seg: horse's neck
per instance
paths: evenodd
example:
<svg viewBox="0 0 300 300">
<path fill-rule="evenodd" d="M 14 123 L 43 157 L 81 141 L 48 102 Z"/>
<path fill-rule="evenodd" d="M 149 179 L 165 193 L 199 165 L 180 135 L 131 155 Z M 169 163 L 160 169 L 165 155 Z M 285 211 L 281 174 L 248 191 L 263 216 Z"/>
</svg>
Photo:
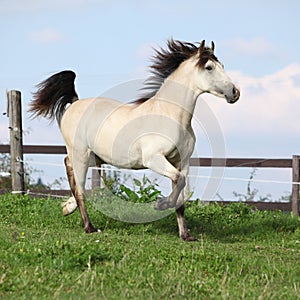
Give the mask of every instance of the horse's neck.
<svg viewBox="0 0 300 300">
<path fill-rule="evenodd" d="M 172 111 L 172 116 L 182 123 L 185 123 L 187 127 L 190 125 L 196 103 L 197 97 L 200 95 L 186 85 L 175 78 L 171 77 L 167 78 L 157 93 L 153 98 L 158 101 L 165 104 L 167 106 L 169 106 Z"/>
</svg>

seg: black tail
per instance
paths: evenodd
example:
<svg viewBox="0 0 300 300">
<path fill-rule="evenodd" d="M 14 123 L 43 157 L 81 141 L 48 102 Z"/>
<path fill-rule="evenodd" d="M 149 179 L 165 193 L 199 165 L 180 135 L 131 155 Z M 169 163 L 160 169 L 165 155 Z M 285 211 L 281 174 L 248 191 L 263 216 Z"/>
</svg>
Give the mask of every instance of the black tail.
<svg viewBox="0 0 300 300">
<path fill-rule="evenodd" d="M 42 116 L 52 120 L 56 118 L 59 125 L 65 109 L 67 104 L 78 100 L 78 96 L 75 90 L 74 83 L 76 75 L 73 71 L 63 71 L 53 75 L 44 81 L 37 85 L 38 89 L 36 93 L 33 94 L 33 100 L 30 104 L 29 112 L 31 112 L 34 117 L 38 116 Z"/>
</svg>

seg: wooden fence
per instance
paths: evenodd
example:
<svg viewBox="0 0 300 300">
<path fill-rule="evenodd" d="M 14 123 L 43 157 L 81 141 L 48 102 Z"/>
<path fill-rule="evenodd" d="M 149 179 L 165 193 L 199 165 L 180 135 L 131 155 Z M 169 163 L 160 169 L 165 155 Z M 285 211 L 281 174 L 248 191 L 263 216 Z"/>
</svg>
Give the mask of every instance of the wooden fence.
<svg viewBox="0 0 300 300">
<path fill-rule="evenodd" d="M 291 183 L 292 187 L 292 202 L 250 202 L 259 209 L 279 209 L 285 211 L 293 211 L 295 215 L 299 215 L 299 192 L 300 172 L 299 162 L 300 156 L 296 155 L 289 159 L 258 158 L 190 158 L 190 167 L 215 167 L 256 168 L 288 168 L 292 170 L 292 179 L 293 183 Z M 23 145 L 23 154 L 66 154 L 66 150 L 65 146 L 45 145 Z M 10 153 L 10 145 L 0 145 L 0 153 Z M 230 202 L 225 200 L 225 204 Z M 94 176 L 98 172 L 94 172 Z"/>
</svg>

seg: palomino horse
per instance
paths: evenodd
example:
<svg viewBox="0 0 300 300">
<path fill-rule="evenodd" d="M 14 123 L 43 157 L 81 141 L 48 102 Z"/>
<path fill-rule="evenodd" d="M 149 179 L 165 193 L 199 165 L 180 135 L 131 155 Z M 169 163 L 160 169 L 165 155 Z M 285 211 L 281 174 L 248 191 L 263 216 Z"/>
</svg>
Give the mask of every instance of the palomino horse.
<svg viewBox="0 0 300 300">
<path fill-rule="evenodd" d="M 73 212 L 78 205 L 86 233 L 97 232 L 90 220 L 86 209 L 84 192 L 87 170 L 93 160 L 93 165 L 110 164 L 121 168 L 138 169 L 150 169 L 172 180 L 172 191 L 169 196 L 158 200 L 155 205 L 155 209 L 162 210 L 175 207 L 179 230 L 179 234 L 182 240 L 191 241 L 196 240 L 188 231 L 184 215 L 184 192 L 189 166 L 189 161 L 195 145 L 195 137 L 191 124 L 194 110 L 198 96 L 206 92 L 226 99 L 228 103 L 234 103 L 239 99 L 240 91 L 232 82 L 224 70 L 223 66 L 214 54 L 214 43 L 209 47 L 205 47 L 205 41 L 200 42 L 199 47 L 191 43 L 176 41 L 170 39 L 166 49 L 157 50 L 151 67 L 152 75 L 145 83 L 146 93 L 141 99 L 127 104 L 123 104 L 115 100 L 104 98 L 90 98 L 79 100 L 74 87 L 75 75 L 72 71 L 65 71 L 55 74 L 38 85 L 38 89 L 31 104 L 30 111 L 36 116 L 42 116 L 52 119 L 56 117 L 66 144 L 67 154 L 65 161 L 66 171 L 73 196 L 76 200 L 66 202 L 63 210 L 65 215 Z"/>
</svg>

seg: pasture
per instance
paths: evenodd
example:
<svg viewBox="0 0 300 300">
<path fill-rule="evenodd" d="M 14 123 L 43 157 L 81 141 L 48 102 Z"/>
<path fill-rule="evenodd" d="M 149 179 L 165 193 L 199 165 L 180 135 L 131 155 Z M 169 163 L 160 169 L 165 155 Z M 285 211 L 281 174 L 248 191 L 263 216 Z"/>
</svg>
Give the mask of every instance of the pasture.
<svg viewBox="0 0 300 300">
<path fill-rule="evenodd" d="M 238 203 L 234 203 L 225 207 L 217 204 L 203 205 L 198 202 L 188 204 L 186 211 L 187 222 L 192 234 L 198 238 L 198 242 L 183 242 L 179 239 L 175 214 L 152 223 L 135 225 L 116 221 L 103 215 L 87 202 L 88 209 L 96 226 L 102 229 L 102 233 L 85 234 L 82 229 L 81 219 L 78 211 L 67 217 L 62 217 L 60 200 L 31 198 L 27 196 L 15 196 L 8 194 L 0 196 L 0 299 L 7 299 L 300 299 L 300 218 L 278 212 L 254 211 L 248 206 Z"/>
</svg>

